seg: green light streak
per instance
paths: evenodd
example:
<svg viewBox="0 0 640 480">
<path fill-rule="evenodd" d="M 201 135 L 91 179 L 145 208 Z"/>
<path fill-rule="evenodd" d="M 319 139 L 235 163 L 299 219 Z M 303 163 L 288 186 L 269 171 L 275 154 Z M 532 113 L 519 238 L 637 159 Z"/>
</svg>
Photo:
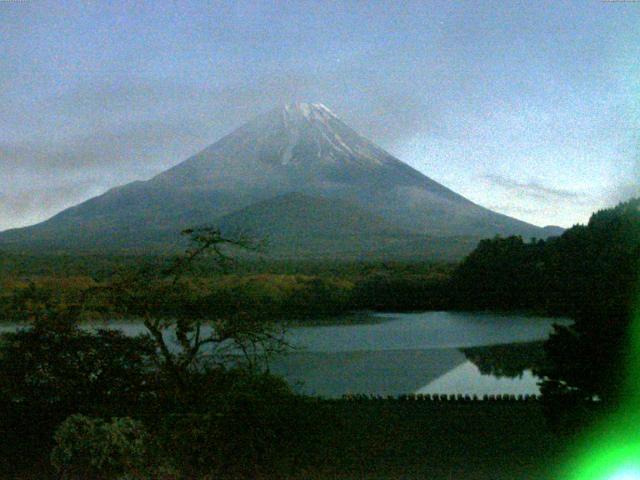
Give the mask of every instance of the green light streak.
<svg viewBox="0 0 640 480">
<path fill-rule="evenodd" d="M 624 400 L 619 411 L 607 418 L 583 440 L 577 452 L 558 478 L 564 480 L 640 480 L 640 295 L 634 313 L 629 338 L 629 356 L 627 360 L 627 380 L 623 390 Z"/>
</svg>

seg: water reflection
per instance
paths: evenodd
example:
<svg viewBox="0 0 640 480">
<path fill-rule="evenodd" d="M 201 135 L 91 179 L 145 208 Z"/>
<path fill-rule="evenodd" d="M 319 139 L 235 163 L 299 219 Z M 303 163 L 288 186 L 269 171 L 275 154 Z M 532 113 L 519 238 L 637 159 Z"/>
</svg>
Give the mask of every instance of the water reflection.
<svg viewBox="0 0 640 480">
<path fill-rule="evenodd" d="M 525 369 L 518 377 L 498 377 L 491 375 L 482 374 L 476 365 L 471 362 L 466 362 L 415 391 L 421 394 L 439 394 L 443 393 L 450 394 L 476 395 L 480 397 L 484 395 L 497 394 L 532 395 L 539 393 L 538 378 L 534 376 L 530 369 Z"/>
<path fill-rule="evenodd" d="M 433 350 L 397 350 L 363 351 L 330 353 L 324 352 L 292 353 L 276 360 L 271 365 L 272 372 L 282 376 L 299 391 L 306 394 L 330 397 L 338 397 L 348 393 L 359 393 L 383 395 L 396 395 L 416 391 L 427 383 L 436 379 L 466 362 L 464 354 L 457 349 L 437 349 Z"/>
<path fill-rule="evenodd" d="M 538 394 L 537 378 L 532 373 L 543 357 L 543 341 L 551 331 L 553 323 L 567 323 L 564 319 L 467 313 L 428 312 L 420 314 L 394 314 L 376 316 L 389 321 L 360 325 L 337 325 L 295 328 L 289 334 L 289 340 L 301 350 L 274 360 L 271 368 L 274 373 L 284 376 L 297 390 L 303 393 L 328 397 L 338 397 L 347 393 L 384 395 L 399 395 L 408 393 L 485 394 Z"/>
<path fill-rule="evenodd" d="M 470 357 L 464 349 L 394 350 L 343 352 L 332 353 L 322 352 L 293 353 L 276 360 L 271 367 L 273 372 L 284 377 L 301 393 L 331 397 L 339 397 L 347 393 L 360 394 L 391 395 L 396 396 L 407 393 L 435 393 L 480 395 L 491 394 L 538 394 L 537 378 L 530 371 L 537 365 L 528 362 L 534 350 L 542 351 L 542 344 L 537 342 L 530 344 L 501 345 L 498 352 L 506 354 L 503 360 L 491 347 L 483 353 L 476 349 Z M 503 364 L 504 359 L 517 359 L 517 363 L 506 369 Z M 524 350 L 526 355 L 520 356 Z"/>
</svg>

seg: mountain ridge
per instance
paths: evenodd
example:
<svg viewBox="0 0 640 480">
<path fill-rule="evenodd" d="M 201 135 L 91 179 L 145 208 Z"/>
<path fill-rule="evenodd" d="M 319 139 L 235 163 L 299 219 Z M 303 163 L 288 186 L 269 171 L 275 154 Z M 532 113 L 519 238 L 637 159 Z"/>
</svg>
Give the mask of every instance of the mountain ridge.
<svg viewBox="0 0 640 480">
<path fill-rule="evenodd" d="M 137 181 L 118 187 L 63 211 L 38 225 L 0 232 L 0 247 L 70 250 L 102 249 L 111 250 L 144 250 L 150 248 L 170 249 L 181 229 L 201 224 L 214 223 L 226 216 L 261 202 L 294 192 L 307 197 L 291 197 L 303 203 L 309 198 L 325 209 L 325 217 L 331 218 L 327 211 L 334 210 L 337 217 L 345 218 L 345 206 L 352 206 L 362 212 L 361 225 L 354 221 L 349 235 L 354 238 L 368 236 L 373 217 L 397 229 L 398 234 L 414 234 L 433 237 L 475 237 L 518 234 L 527 237 L 545 238 L 549 232 L 544 229 L 492 211 L 478 205 L 417 171 L 353 130 L 321 103 L 287 104 L 261 114 L 191 157 L 146 181 Z"/>
</svg>

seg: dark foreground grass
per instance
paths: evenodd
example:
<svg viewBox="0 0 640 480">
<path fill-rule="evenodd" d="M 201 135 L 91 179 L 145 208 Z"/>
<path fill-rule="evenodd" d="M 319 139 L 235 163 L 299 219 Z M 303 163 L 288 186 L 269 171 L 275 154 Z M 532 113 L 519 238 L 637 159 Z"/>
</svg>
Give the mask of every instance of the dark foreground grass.
<svg viewBox="0 0 640 480">
<path fill-rule="evenodd" d="M 261 478 L 304 479 L 409 479 L 450 480 L 554 480 L 553 471 L 569 441 L 553 433 L 547 424 L 539 402 L 472 402 L 468 403 L 413 401 L 328 401 L 314 400 L 307 403 L 308 415 L 314 426 L 308 435 L 296 436 L 294 450 L 304 452 L 294 459 L 292 467 L 273 475 L 260 475 Z M 47 463 L 47 454 L 43 452 L 42 456 L 18 471 L 12 468 L 6 470 L 2 478 L 37 479 L 56 478 Z M 2 459 L 5 467 L 12 463 L 11 459 Z"/>
<path fill-rule="evenodd" d="M 325 439 L 330 443 L 324 446 L 325 460 L 291 478 L 338 479 L 364 478 L 379 479 L 440 479 L 447 480 L 550 479 L 564 442 L 548 428 L 539 402 L 516 402 L 494 403 L 487 402 L 461 403 L 363 401 L 365 402 L 338 402 L 326 407 Z"/>
</svg>

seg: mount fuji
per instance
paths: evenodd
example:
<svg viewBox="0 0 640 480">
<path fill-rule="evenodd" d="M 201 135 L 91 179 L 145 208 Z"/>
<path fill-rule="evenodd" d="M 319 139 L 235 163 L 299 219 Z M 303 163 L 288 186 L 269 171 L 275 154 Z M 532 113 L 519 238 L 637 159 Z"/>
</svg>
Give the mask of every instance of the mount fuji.
<svg viewBox="0 0 640 480">
<path fill-rule="evenodd" d="M 287 256 L 330 256 L 363 257 L 379 254 L 386 256 L 433 256 L 456 257 L 469 251 L 479 238 L 499 234 L 544 238 L 555 232 L 483 208 L 417 171 L 358 134 L 321 103 L 298 103 L 274 109 L 255 118 L 192 157 L 148 180 L 126 184 L 65 210 L 46 221 L 30 227 L 0 232 L 0 248 L 15 250 L 140 252 L 167 251 L 176 248 L 180 230 L 199 225 L 217 225 L 224 231 L 239 230 L 258 237 L 269 236 L 273 254 Z"/>
</svg>

